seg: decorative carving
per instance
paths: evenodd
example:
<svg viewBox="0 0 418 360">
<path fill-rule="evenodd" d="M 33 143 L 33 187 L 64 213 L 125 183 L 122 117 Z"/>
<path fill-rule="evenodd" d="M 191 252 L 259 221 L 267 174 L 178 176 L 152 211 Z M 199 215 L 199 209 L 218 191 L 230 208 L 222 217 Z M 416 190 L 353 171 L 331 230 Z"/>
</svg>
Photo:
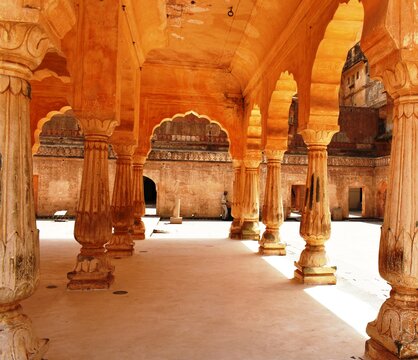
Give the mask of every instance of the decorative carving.
<svg viewBox="0 0 418 360">
<path fill-rule="evenodd" d="M 8 310 L 0 308 L 0 350 L 1 348 L 0 358 L 5 360 L 8 359 L 42 359 L 48 348 L 49 339 L 39 339 L 35 336 L 30 319 L 24 314 L 21 305 L 15 305 Z"/>
<path fill-rule="evenodd" d="M 381 344 L 398 358 L 404 359 L 410 359 L 415 358 L 418 351 L 418 336 L 417 332 L 418 326 L 418 292 L 414 290 L 405 294 L 395 291 L 391 291 L 391 297 L 385 301 L 380 310 L 376 320 L 368 324 L 367 329 L 368 335 L 373 339 L 369 341 L 369 346 L 373 346 L 373 342 Z"/>
<path fill-rule="evenodd" d="M 329 239 L 331 226 L 331 217 L 329 208 L 328 191 L 327 166 L 327 156 L 326 143 L 330 141 L 332 136 L 333 131 L 321 131 L 316 135 L 311 131 L 304 131 L 304 138 L 307 143 L 308 149 L 308 167 L 306 187 L 305 203 L 303 207 L 300 229 L 300 233 L 307 243 L 302 253 L 298 262 L 295 262 L 295 277 L 304 283 L 319 284 L 336 284 L 335 271 L 335 267 L 327 266 L 327 259 L 324 245 L 325 241 Z M 313 143 L 307 142 L 307 138 Z"/>
<path fill-rule="evenodd" d="M 242 160 L 238 160 L 234 159 L 233 162 L 234 173 L 233 188 L 233 198 L 231 212 L 233 217 L 233 221 L 231 224 L 229 237 L 232 239 L 241 239 L 241 214 L 242 208 L 241 210 L 242 184 Z"/>
<path fill-rule="evenodd" d="M 149 161 L 150 160 L 175 161 L 197 161 L 220 162 L 231 162 L 231 158 L 228 152 L 218 152 L 196 151 L 191 152 L 187 151 L 177 151 L 159 150 L 153 149 L 148 156 Z"/>
<path fill-rule="evenodd" d="M 109 119 L 101 119 L 96 116 L 99 114 L 101 108 L 98 101 L 93 103 L 95 104 L 87 111 L 83 111 L 83 116 L 78 118 L 85 136 L 90 136 L 88 135 L 97 136 L 103 136 L 107 138 L 111 136 L 115 128 L 118 124 L 117 121 L 111 118 Z"/>
<path fill-rule="evenodd" d="M 279 228 L 284 219 L 282 198 L 281 193 L 281 164 L 284 154 L 283 150 L 270 150 L 265 151 L 267 158 L 267 174 L 265 196 L 263 207 L 263 222 L 266 226 L 266 229 L 259 243 L 259 253 L 263 255 L 286 255 L 285 244 L 281 243 L 279 233 Z"/>
<path fill-rule="evenodd" d="M 133 254 L 134 244 L 131 235 L 129 231 L 134 223 L 132 189 L 132 157 L 134 150 L 134 146 L 129 144 L 119 144 L 112 144 L 117 154 L 115 181 L 111 206 L 112 222 L 114 228 L 114 232 L 109 242 L 106 246 L 109 256 L 128 256 Z"/>
<path fill-rule="evenodd" d="M 28 81 L 32 74 L 30 70 L 35 69 L 41 62 L 47 51 L 52 47 L 50 41 L 47 36 L 38 24 L 19 22 L 10 22 L 4 21 L 0 23 L 0 55 L 2 59 L 0 66 L 0 73 L 20 77 Z"/>
<path fill-rule="evenodd" d="M 418 63 L 409 61 L 400 61 L 392 68 L 387 68 L 383 73 L 383 77 L 385 88 L 394 99 L 401 96 L 406 96 L 412 93 L 418 93 Z M 413 107 L 415 105 L 409 104 Z"/>
<path fill-rule="evenodd" d="M 85 156 L 83 168 L 83 173 L 79 200 L 77 210 L 75 226 L 74 232 L 75 238 L 82 246 L 81 252 L 77 258 L 77 263 L 74 271 L 68 273 L 68 277 L 71 281 L 67 284 L 69 289 L 79 289 L 108 288 L 113 280 L 113 268 L 108 260 L 103 247 L 110 239 L 112 231 L 109 197 L 108 154 L 108 137 L 101 135 L 89 135 L 85 137 Z M 90 267 L 96 270 L 93 273 L 83 270 Z"/>
<path fill-rule="evenodd" d="M 304 141 L 307 145 L 308 147 L 311 146 L 326 146 L 330 143 L 333 136 L 337 131 L 338 133 L 338 127 L 335 129 L 320 129 L 320 130 L 309 128 L 303 130 L 299 133 L 302 135 Z"/>
</svg>

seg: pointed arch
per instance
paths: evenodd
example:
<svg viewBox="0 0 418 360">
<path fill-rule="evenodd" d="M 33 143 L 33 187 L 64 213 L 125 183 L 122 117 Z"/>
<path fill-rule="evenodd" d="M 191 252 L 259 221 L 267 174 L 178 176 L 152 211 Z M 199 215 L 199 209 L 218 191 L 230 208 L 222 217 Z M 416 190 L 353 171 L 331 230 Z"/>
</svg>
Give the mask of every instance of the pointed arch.
<svg viewBox="0 0 418 360">
<path fill-rule="evenodd" d="M 348 50 L 354 46 L 360 39 L 363 25 L 364 13 L 363 6 L 358 0 L 352 0 L 346 3 L 341 3 L 337 9 L 331 21 L 327 26 L 324 37 L 320 43 L 318 48 L 312 70 L 310 92 L 310 110 L 308 124 L 338 126 L 339 106 L 339 90 L 340 86 L 342 69 L 346 60 Z"/>
<path fill-rule="evenodd" d="M 69 106 L 64 106 L 59 110 L 49 111 L 47 115 L 39 120 L 33 136 L 34 138 L 34 143 L 32 147 L 32 155 L 35 155 L 39 148 L 40 144 L 40 135 L 42 131 L 43 126 L 48 122 L 56 115 L 63 115 L 67 112 L 72 110 L 73 109 Z"/>
<path fill-rule="evenodd" d="M 288 132 L 288 127 L 289 111 L 293 98 L 297 91 L 297 84 L 292 74 L 286 71 L 281 73 L 279 80 L 277 80 L 275 88 L 272 93 L 268 108 L 268 114 L 266 126 L 266 142 L 265 149 L 287 150 Z"/>
</svg>

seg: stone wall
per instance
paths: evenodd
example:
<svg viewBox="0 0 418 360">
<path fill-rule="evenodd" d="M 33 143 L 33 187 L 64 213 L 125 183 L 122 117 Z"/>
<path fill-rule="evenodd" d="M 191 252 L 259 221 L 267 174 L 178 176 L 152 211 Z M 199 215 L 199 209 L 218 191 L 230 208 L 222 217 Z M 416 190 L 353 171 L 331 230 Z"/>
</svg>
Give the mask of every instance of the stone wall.
<svg viewBox="0 0 418 360">
<path fill-rule="evenodd" d="M 156 183 L 157 195 L 157 211 L 160 216 L 165 217 L 171 216 L 176 193 L 181 198 L 181 214 L 185 217 L 203 217 L 218 218 L 220 214 L 220 201 L 223 190 L 228 191 L 228 199 L 232 201 L 232 191 L 233 171 L 231 162 L 171 161 L 157 161 L 147 160 L 144 169 L 144 175 L 150 178 Z M 350 187 L 362 188 L 364 198 L 363 217 L 382 217 L 387 184 L 389 158 L 365 158 L 329 157 L 329 187 L 330 209 L 341 207 L 344 218 L 348 216 L 348 193 Z M 37 216 L 52 216 L 55 211 L 66 209 L 71 216 L 75 214 L 82 173 L 83 159 L 71 158 L 45 157 L 35 156 L 34 161 L 34 175 L 38 176 L 37 205 Z M 289 212 L 291 201 L 291 193 L 292 185 L 305 185 L 307 164 L 307 157 L 303 155 L 286 155 L 282 168 L 282 190 L 284 206 Z M 262 164 L 260 168 L 260 202 L 262 206 L 264 196 L 264 187 L 266 176 L 266 165 Z M 112 193 L 115 170 L 115 161 L 110 159 L 109 164 L 110 188 Z"/>
</svg>

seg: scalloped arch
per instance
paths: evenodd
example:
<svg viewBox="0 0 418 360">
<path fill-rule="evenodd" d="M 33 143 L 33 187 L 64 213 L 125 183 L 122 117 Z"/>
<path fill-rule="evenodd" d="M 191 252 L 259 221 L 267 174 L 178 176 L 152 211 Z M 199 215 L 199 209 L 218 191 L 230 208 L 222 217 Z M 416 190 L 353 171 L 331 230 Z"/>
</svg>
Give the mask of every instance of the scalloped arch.
<svg viewBox="0 0 418 360">
<path fill-rule="evenodd" d="M 151 132 L 151 134 L 148 140 L 148 143 L 151 144 L 151 139 L 154 133 L 155 129 L 156 129 L 166 122 L 173 121 L 174 119 L 184 117 L 191 114 L 201 119 L 205 119 L 209 121 L 209 123 L 214 123 L 218 125 L 227 135 L 229 144 L 229 148 L 228 152 L 231 156 L 231 144 L 229 132 L 224 128 L 220 122 L 212 119 L 209 116 L 205 115 L 201 115 L 196 112 L 197 111 L 191 110 L 183 113 L 178 113 L 171 117 L 162 119 L 158 124 L 154 126 Z M 151 145 L 149 145 L 149 148 L 147 152 L 147 157 L 151 151 Z"/>
<path fill-rule="evenodd" d="M 358 0 L 352 0 L 346 3 L 340 3 L 332 19 L 327 27 L 323 38 L 318 47 L 312 70 L 310 92 L 310 109 L 308 122 L 316 124 L 338 126 L 339 104 L 339 90 L 340 86 L 342 69 L 346 60 L 348 50 L 357 42 L 359 41 L 361 36 L 364 18 L 364 11 L 363 6 Z"/>
<path fill-rule="evenodd" d="M 71 106 L 65 106 L 60 109 L 60 110 L 56 111 L 56 110 L 48 112 L 48 114 L 44 117 L 39 120 L 37 124 L 37 128 L 35 129 L 34 136 L 34 143 L 32 147 L 32 155 L 35 155 L 39 148 L 40 144 L 40 135 L 42 131 L 43 126 L 48 122 L 56 115 L 62 115 L 71 110 L 72 110 Z"/>
<path fill-rule="evenodd" d="M 266 149 L 268 148 L 278 150 L 287 150 L 288 130 L 289 109 L 291 105 L 293 96 L 297 93 L 297 84 L 292 73 L 287 72 L 282 72 L 271 95 L 268 110 L 268 115 L 266 125 Z"/>
</svg>

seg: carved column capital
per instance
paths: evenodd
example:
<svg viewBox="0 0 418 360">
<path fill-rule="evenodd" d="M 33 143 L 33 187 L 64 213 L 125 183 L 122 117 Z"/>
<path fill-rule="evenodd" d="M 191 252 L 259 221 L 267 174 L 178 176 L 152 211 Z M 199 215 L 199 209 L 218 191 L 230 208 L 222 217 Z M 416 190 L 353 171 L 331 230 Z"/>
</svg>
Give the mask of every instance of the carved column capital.
<svg viewBox="0 0 418 360">
<path fill-rule="evenodd" d="M 259 150 L 248 150 L 243 161 L 246 168 L 250 168 L 254 169 L 258 168 L 262 160 L 261 153 Z"/>
<path fill-rule="evenodd" d="M 86 137 L 96 137 L 94 136 L 109 138 L 112 134 L 117 124 L 116 120 L 112 119 L 106 119 L 96 118 L 97 114 L 93 107 L 89 113 L 84 112 L 83 117 L 79 117 L 79 122 L 82 128 L 83 132 Z"/>
<path fill-rule="evenodd" d="M 112 146 L 118 158 L 124 157 L 128 157 L 131 159 L 133 155 L 136 145 L 134 144 L 116 143 L 112 143 Z"/>
<path fill-rule="evenodd" d="M 233 168 L 236 169 L 240 169 L 243 163 L 243 160 L 239 159 L 233 159 L 232 162 Z"/>
<path fill-rule="evenodd" d="M 39 25 L 34 23 L 15 22 L 7 21 L 0 21 L 0 74 L 20 77 L 29 80 L 32 75 L 32 70 L 36 68 L 41 62 L 45 54 L 52 46 L 48 37 Z"/>
<path fill-rule="evenodd" d="M 317 146 L 322 147 L 326 147 L 330 143 L 332 138 L 334 134 L 338 132 L 339 128 L 338 125 L 336 128 L 324 129 L 317 129 L 309 128 L 303 129 L 300 133 L 302 136 L 304 141 L 308 148 Z"/>
<path fill-rule="evenodd" d="M 143 155 L 134 154 L 132 160 L 133 158 L 133 164 L 134 166 L 141 165 L 143 166 L 145 164 L 147 157 Z"/>
<path fill-rule="evenodd" d="M 418 94 L 418 62 L 414 61 L 398 61 L 393 67 L 385 69 L 382 76 L 384 81 L 385 87 L 388 92 L 392 98 L 396 99 L 400 97 L 414 95 Z"/>
<path fill-rule="evenodd" d="M 285 150 L 281 150 L 265 149 L 264 152 L 266 156 L 268 161 L 271 160 L 282 161 L 284 156 Z"/>
</svg>

